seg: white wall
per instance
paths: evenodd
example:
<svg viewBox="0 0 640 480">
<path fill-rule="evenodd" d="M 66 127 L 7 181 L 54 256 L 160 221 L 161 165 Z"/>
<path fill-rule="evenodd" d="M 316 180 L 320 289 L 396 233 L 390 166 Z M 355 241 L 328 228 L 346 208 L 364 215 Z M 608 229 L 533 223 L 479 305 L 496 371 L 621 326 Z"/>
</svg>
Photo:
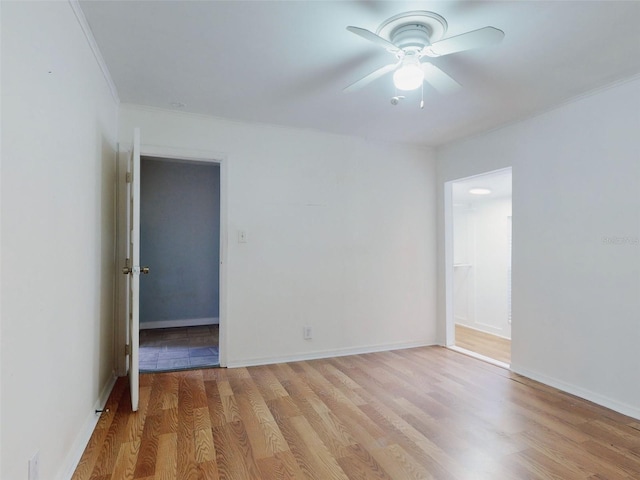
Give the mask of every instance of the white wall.
<svg viewBox="0 0 640 480">
<path fill-rule="evenodd" d="M 640 372 L 637 346 L 640 342 L 640 168 L 640 79 L 636 79 L 595 93 L 528 120 L 444 147 L 438 152 L 440 200 L 444 182 L 513 165 L 513 294 L 512 369 L 516 371 L 640 418 Z M 441 289 L 438 323 L 440 341 L 445 337 L 444 293 Z M 439 285 L 444 286 L 444 243 L 440 241 Z"/>
<path fill-rule="evenodd" d="M 2 384 L 2 480 L 26 480 L 28 460 L 36 451 L 40 451 L 40 479 L 64 478 L 84 447 L 93 426 L 95 403 L 111 384 L 113 367 L 114 191 L 113 184 L 116 148 L 117 105 L 68 2 L 2 2 L 2 202 L 1 288 L 2 341 L 1 354 Z"/>
<path fill-rule="evenodd" d="M 474 204 L 475 216 L 475 240 L 476 244 L 475 273 L 476 314 L 474 327 L 506 338 L 511 338 L 511 326 L 508 320 L 508 268 L 509 260 L 508 237 L 508 217 L 512 213 L 511 198 L 497 198 L 495 199 L 485 199 Z"/>
<path fill-rule="evenodd" d="M 473 211 L 470 205 L 457 204 L 455 200 L 452 212 L 453 232 L 453 314 L 455 324 L 473 326 L 476 316 L 475 311 L 476 301 L 475 276 L 476 272 L 475 265 L 475 227 L 473 219 Z"/>
<path fill-rule="evenodd" d="M 435 164 L 431 150 L 399 145 L 379 144 L 353 138 L 295 129 L 232 122 L 214 118 L 125 105 L 121 109 L 119 136 L 122 148 L 129 148 L 133 127 L 141 126 L 142 144 L 196 150 L 220 152 L 226 177 L 226 237 L 227 258 L 226 321 L 221 310 L 221 329 L 226 328 L 226 362 L 230 366 L 435 343 L 435 247 Z M 314 339 L 303 340 L 303 325 L 313 326 Z M 238 230 L 247 231 L 248 243 L 238 243 Z"/>
<path fill-rule="evenodd" d="M 454 315 L 456 322 L 469 327 L 507 338 L 511 338 L 511 326 L 508 320 L 508 263 L 509 258 L 508 239 L 508 224 L 507 217 L 511 215 L 511 197 L 506 197 L 494 198 L 485 198 L 464 207 L 457 205 L 454 197 L 454 265 L 461 265 L 454 268 Z"/>
</svg>

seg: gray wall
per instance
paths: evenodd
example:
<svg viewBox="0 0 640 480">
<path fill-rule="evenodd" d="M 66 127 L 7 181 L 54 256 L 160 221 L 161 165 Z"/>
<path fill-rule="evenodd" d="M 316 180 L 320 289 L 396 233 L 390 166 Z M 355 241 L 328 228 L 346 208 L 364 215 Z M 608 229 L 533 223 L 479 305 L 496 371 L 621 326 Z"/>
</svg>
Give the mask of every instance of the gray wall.
<svg viewBox="0 0 640 480">
<path fill-rule="evenodd" d="M 141 265 L 150 266 L 150 273 L 141 277 L 140 294 L 140 320 L 142 329 L 149 322 L 185 320 L 219 317 L 220 168 L 215 164 L 190 163 L 143 157 L 141 161 Z"/>
</svg>

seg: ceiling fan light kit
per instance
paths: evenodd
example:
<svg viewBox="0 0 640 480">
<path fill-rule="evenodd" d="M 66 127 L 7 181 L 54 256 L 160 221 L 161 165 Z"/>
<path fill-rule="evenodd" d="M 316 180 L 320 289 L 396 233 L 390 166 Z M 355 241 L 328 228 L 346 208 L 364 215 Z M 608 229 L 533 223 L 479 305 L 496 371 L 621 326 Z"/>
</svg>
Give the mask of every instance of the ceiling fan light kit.
<svg viewBox="0 0 640 480">
<path fill-rule="evenodd" d="M 396 15 L 382 22 L 375 33 L 359 27 L 348 26 L 347 30 L 385 49 L 396 56 L 397 63 L 384 66 L 378 69 L 345 88 L 345 92 L 355 91 L 388 73 L 393 72 L 393 84 L 399 90 L 407 91 L 421 88 L 425 81 L 441 94 L 453 93 L 461 88 L 460 84 L 428 60 L 421 62 L 422 57 L 436 57 L 496 44 L 503 40 L 504 32 L 494 27 L 487 27 L 443 39 L 449 25 L 443 17 L 433 12 L 425 11 L 412 11 Z"/>
<path fill-rule="evenodd" d="M 424 72 L 420 64 L 419 58 L 414 55 L 408 55 L 403 59 L 402 66 L 395 71 L 393 75 L 393 82 L 396 88 L 399 90 L 407 91 L 414 90 L 422 86 L 424 79 Z"/>
</svg>

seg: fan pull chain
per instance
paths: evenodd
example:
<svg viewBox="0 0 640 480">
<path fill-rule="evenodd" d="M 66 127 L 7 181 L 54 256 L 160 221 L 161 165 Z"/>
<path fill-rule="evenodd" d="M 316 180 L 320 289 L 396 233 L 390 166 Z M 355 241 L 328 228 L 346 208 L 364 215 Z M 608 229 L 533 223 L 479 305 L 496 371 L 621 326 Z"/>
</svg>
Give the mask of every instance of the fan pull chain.
<svg viewBox="0 0 640 480">
<path fill-rule="evenodd" d="M 423 109 L 424 107 L 424 81 L 421 86 L 421 97 L 420 108 Z"/>
</svg>

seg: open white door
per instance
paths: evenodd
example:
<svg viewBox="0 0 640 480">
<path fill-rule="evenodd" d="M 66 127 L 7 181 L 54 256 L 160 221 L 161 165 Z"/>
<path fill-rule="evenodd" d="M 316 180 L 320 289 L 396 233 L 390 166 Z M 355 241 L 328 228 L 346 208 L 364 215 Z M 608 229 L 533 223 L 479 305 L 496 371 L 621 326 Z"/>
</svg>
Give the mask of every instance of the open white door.
<svg viewBox="0 0 640 480">
<path fill-rule="evenodd" d="M 129 372 L 132 410 L 137 412 L 139 400 L 139 292 L 140 272 L 148 273 L 148 268 L 140 268 L 140 261 L 140 132 L 137 127 L 134 131 L 133 142 L 127 175 L 127 195 L 129 202 L 129 207 L 127 211 L 127 232 L 128 240 L 126 265 L 122 271 L 129 276 L 127 289 L 128 319 L 129 341 L 127 350 L 129 354 L 129 363 L 128 368 Z"/>
</svg>

